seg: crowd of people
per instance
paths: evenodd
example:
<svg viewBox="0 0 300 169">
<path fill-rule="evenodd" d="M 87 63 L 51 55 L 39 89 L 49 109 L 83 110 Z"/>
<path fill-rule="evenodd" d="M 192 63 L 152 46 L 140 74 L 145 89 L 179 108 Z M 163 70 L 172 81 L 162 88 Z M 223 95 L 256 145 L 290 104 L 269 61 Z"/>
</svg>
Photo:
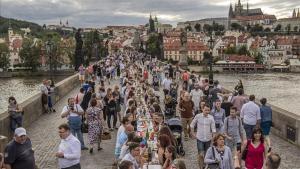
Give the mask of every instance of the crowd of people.
<svg viewBox="0 0 300 169">
<path fill-rule="evenodd" d="M 272 110 L 267 104 L 267 98 L 260 99 L 261 107 L 256 104 L 254 95 L 246 96 L 241 79 L 235 88 L 233 93 L 226 93 L 217 80 L 210 80 L 195 73 L 182 70 L 177 66 L 175 68 L 171 65 L 161 63 L 145 54 L 131 51 L 111 55 L 100 61 L 85 68 L 82 64 L 79 68 L 79 80 L 82 86 L 74 97 L 69 98 L 60 115 L 62 118 L 66 118 L 67 123 L 59 125 L 58 129 L 61 140 L 56 156 L 58 160 L 59 169 L 80 169 L 80 158 L 82 150 L 88 150 L 92 154 L 103 149 L 101 145 L 102 139 L 107 139 L 111 132 L 116 132 L 116 143 L 114 153 L 114 165 L 121 169 L 141 169 L 146 163 L 150 163 L 152 156 L 145 157 L 147 141 L 151 136 L 156 142 L 157 163 L 164 169 L 186 169 L 183 142 L 194 138 L 198 154 L 197 159 L 199 168 L 210 168 L 231 169 L 235 168 L 260 169 L 264 168 L 271 169 L 278 169 L 280 162 L 280 158 L 278 154 L 272 151 L 271 141 L 269 135 L 272 124 Z M 7 146 L 5 150 L 3 167 L 15 169 L 33 169 L 35 165 L 31 142 L 26 135 L 26 131 L 22 126 L 22 110 L 18 105 L 15 98 L 10 97 L 8 109 L 11 115 L 11 128 L 14 133 L 14 138 Z M 45 80 L 41 88 L 44 113 L 55 112 L 51 100 L 51 94 L 54 90 L 54 84 Z M 139 115 L 145 111 L 150 114 L 150 122 L 153 126 L 154 134 L 140 135 L 138 131 Z M 175 135 L 168 122 L 173 119 L 178 119 L 182 128 L 182 138 Z M 83 133 L 87 133 L 88 139 L 88 145 L 84 142 Z M 146 104 L 141 105 L 140 97 Z M 114 86 L 111 84 L 120 79 Z"/>
</svg>

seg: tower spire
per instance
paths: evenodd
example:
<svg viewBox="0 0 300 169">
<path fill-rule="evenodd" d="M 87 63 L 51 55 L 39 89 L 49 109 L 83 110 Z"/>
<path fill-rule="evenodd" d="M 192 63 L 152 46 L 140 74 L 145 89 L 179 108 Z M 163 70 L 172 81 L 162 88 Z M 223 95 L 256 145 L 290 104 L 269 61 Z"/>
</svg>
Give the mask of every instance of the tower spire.
<svg viewBox="0 0 300 169">
<path fill-rule="evenodd" d="M 297 19 L 298 18 L 300 18 L 300 12 L 298 7 Z"/>
<path fill-rule="evenodd" d="M 247 1 L 247 14 L 249 14 L 249 5 L 248 0 Z"/>
<path fill-rule="evenodd" d="M 296 10 L 294 9 L 293 11 L 292 18 L 295 18 L 296 16 Z"/>
</svg>

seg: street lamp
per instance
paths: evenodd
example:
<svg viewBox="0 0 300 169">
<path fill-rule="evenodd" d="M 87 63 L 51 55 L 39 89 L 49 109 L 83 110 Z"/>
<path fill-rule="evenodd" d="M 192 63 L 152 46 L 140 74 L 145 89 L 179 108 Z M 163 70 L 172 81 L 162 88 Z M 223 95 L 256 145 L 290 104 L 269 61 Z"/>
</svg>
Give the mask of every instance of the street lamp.
<svg viewBox="0 0 300 169">
<path fill-rule="evenodd" d="M 50 35 L 49 38 L 46 42 L 45 47 L 46 45 L 46 52 L 49 58 L 49 62 L 50 76 L 52 82 L 53 79 L 52 64 L 52 53 L 54 45 L 51 39 L 50 40 Z"/>
<path fill-rule="evenodd" d="M 210 50 L 209 65 L 210 70 L 209 68 L 209 82 L 213 82 L 213 72 L 212 68 L 213 62 L 213 49 L 215 40 L 214 39 L 215 34 L 214 30 L 211 34 L 210 32 L 210 40 L 209 38 L 208 43 Z"/>
</svg>

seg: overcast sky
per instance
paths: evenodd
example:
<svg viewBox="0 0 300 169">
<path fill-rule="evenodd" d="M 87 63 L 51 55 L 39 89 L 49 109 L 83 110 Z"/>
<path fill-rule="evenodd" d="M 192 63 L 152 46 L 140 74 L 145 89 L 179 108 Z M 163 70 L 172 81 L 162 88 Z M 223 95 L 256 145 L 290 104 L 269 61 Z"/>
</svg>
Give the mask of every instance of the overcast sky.
<svg viewBox="0 0 300 169">
<path fill-rule="evenodd" d="M 60 19 L 64 22 L 68 20 L 70 26 L 81 27 L 102 27 L 108 25 L 132 25 L 145 24 L 148 20 L 150 12 L 158 17 L 159 21 L 165 23 L 170 23 L 174 25 L 180 21 L 193 20 L 211 17 L 223 17 L 228 15 L 228 10 L 230 2 L 234 3 L 239 0 L 165 0 L 0 0 L 1 6 L 1 15 L 8 17 L 32 21 L 41 24 L 58 24 Z M 263 12 L 267 14 L 275 14 L 279 18 L 291 16 L 293 8 L 300 8 L 300 0 L 249 0 L 250 8 L 262 8 Z M 246 6 L 247 0 L 241 0 Z"/>
</svg>

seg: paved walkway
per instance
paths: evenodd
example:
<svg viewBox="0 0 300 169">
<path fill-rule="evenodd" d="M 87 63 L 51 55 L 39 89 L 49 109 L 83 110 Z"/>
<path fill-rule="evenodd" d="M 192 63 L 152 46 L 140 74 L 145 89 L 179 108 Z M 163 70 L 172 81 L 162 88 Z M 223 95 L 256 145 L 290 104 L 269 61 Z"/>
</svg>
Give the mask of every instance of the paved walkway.
<svg viewBox="0 0 300 169">
<path fill-rule="evenodd" d="M 67 104 L 67 98 L 75 96 L 79 90 L 79 87 L 77 87 L 63 98 L 61 101 L 54 106 L 57 111 L 56 113 L 48 114 L 42 116 L 28 128 L 27 127 L 29 137 L 31 138 L 33 146 L 35 153 L 36 162 L 39 168 L 40 169 L 58 169 L 57 160 L 55 157 L 55 153 L 57 152 L 60 139 L 58 135 L 57 128 L 61 123 L 66 122 L 66 119 L 60 118 L 60 113 L 63 107 L 63 106 Z M 94 155 L 90 155 L 88 151 L 82 151 L 82 157 L 81 159 L 82 169 L 111 169 L 114 156 L 114 151 L 116 130 L 112 135 L 112 139 L 107 141 L 103 141 L 102 144 L 103 150 L 99 151 L 100 152 L 94 151 Z M 273 150 L 281 155 L 282 159 L 281 169 L 300 169 L 300 149 L 293 145 L 276 136 L 271 135 L 271 140 L 273 143 Z M 187 169 L 197 169 L 197 157 L 196 140 L 190 140 L 183 143 L 186 153 L 184 158 L 187 165 Z M 87 144 L 87 134 L 84 134 L 85 142 Z"/>
</svg>

